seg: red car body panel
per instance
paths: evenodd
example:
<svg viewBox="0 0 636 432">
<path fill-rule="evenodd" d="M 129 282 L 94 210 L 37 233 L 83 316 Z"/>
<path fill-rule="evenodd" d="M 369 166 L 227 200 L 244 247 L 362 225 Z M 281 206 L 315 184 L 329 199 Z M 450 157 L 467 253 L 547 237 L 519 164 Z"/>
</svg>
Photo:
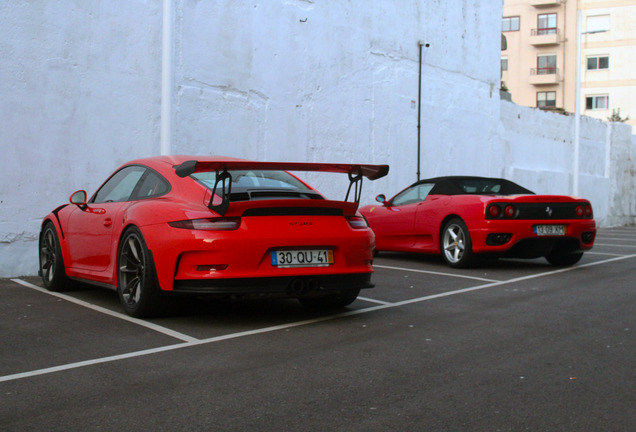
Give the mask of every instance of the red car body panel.
<svg viewBox="0 0 636 432">
<path fill-rule="evenodd" d="M 332 275 L 371 274 L 374 245 L 374 233 L 367 227 L 354 227 L 346 219 L 357 215 L 357 202 L 333 201 L 322 199 L 281 199 L 232 202 L 224 217 L 241 219 L 238 229 L 223 231 L 192 230 L 174 227 L 169 223 L 220 216 L 208 207 L 212 195 L 209 188 L 190 177 L 177 175 L 175 167 L 194 159 L 199 161 L 197 172 L 212 170 L 302 170 L 357 174 L 371 179 L 381 177 L 388 172 L 388 165 L 364 165 L 256 162 L 214 157 L 163 156 L 132 161 L 119 168 L 137 165 L 151 169 L 170 183 L 168 192 L 160 196 L 130 201 L 93 203 L 95 196 L 84 206 L 71 204 L 59 207 L 44 218 L 43 224 L 52 223 L 58 232 L 66 276 L 113 288 L 117 287 L 117 259 L 120 239 L 127 228 L 133 225 L 139 229 L 154 260 L 159 288 L 164 291 L 174 291 L 176 281 L 237 280 L 316 275 Z M 323 267 L 300 267 L 282 268 L 272 265 L 271 251 L 291 249 L 313 250 L 322 249 L 333 251 L 333 264 Z M 272 209 L 291 209 L 288 215 L 262 215 L 246 216 L 245 212 Z M 311 214 L 314 208 L 340 210 L 341 216 Z M 302 181 L 311 191 L 316 192 Z"/>
<path fill-rule="evenodd" d="M 595 221 L 591 217 L 591 206 L 588 200 L 568 196 L 546 195 L 522 195 L 472 194 L 468 193 L 451 195 L 430 193 L 423 200 L 399 205 L 392 205 L 393 198 L 383 204 L 368 205 L 359 209 L 376 235 L 376 250 L 381 251 L 420 252 L 440 255 L 442 242 L 441 238 L 445 224 L 452 219 L 461 219 L 468 228 L 473 253 L 498 256 L 535 257 L 544 256 L 517 246 L 522 242 L 540 241 L 551 236 L 539 236 L 535 231 L 536 225 L 556 225 L 565 227 L 565 234 L 553 238 L 559 240 L 572 239 L 577 241 L 576 251 L 585 251 L 592 248 L 596 229 Z M 548 212 L 552 214 L 552 208 L 579 205 L 590 209 L 589 217 L 571 218 L 554 218 L 540 214 L 536 219 L 520 217 L 486 218 L 487 207 L 496 202 L 502 209 L 509 205 L 513 208 L 528 208 L 535 212 Z M 488 239 L 488 235 L 502 233 L 510 235 L 510 239 L 503 244 L 493 244 Z M 400 192 L 397 197 L 418 183 Z"/>
</svg>

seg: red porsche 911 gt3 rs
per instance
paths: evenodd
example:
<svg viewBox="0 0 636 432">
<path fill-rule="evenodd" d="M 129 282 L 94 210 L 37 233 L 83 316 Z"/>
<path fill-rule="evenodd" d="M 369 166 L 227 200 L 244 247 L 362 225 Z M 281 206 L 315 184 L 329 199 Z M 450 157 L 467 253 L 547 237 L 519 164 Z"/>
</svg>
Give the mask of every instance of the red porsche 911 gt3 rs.
<svg viewBox="0 0 636 432">
<path fill-rule="evenodd" d="M 583 252 L 593 247 L 596 231 L 592 208 L 588 200 L 566 196 L 538 195 L 508 180 L 495 178 L 448 176 L 418 181 L 387 201 L 384 195 L 380 195 L 375 199 L 383 205 L 366 206 L 360 209 L 376 236 L 376 251 L 396 251 L 441 254 L 446 263 L 453 267 L 468 267 L 478 257 L 546 258 L 551 264 L 559 266 L 573 265 L 581 259 Z"/>
<path fill-rule="evenodd" d="M 70 204 L 61 205 L 44 218 L 40 235 L 40 274 L 47 289 L 55 291 L 65 290 L 75 280 L 111 288 L 117 291 L 124 309 L 130 316 L 145 317 L 162 312 L 170 295 L 259 296 L 297 298 L 305 305 L 313 307 L 343 307 L 354 301 L 361 289 L 372 287 L 371 279 L 374 236 L 363 218 L 357 211 L 363 177 L 374 180 L 388 174 L 388 165 L 258 162 L 216 157 L 163 156 L 132 161 L 116 170 L 89 200 L 85 191 L 75 192 L 70 198 Z M 349 187 L 345 201 L 327 200 L 314 189 L 287 171 L 316 171 L 348 174 Z"/>
</svg>

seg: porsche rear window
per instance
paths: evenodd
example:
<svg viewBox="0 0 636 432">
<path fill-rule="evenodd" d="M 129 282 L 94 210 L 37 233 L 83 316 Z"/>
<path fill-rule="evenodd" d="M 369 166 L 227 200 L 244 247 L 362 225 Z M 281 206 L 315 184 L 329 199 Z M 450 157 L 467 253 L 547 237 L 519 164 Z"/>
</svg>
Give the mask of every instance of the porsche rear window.
<svg viewBox="0 0 636 432">
<path fill-rule="evenodd" d="M 248 189 L 252 190 L 265 189 L 263 190 L 276 189 L 284 189 L 308 191 L 311 190 L 297 179 L 291 175 L 283 171 L 236 170 L 229 172 L 232 178 L 232 190 Z M 216 181 L 216 172 L 200 172 L 192 174 L 192 177 L 203 184 L 208 188 L 213 189 Z"/>
</svg>

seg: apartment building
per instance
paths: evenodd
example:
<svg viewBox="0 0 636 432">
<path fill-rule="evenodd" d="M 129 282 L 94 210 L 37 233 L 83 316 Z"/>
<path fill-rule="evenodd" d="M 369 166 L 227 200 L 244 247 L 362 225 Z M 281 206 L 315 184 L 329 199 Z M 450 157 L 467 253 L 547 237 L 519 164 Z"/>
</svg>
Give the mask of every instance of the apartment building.
<svg viewBox="0 0 636 432">
<path fill-rule="evenodd" d="M 636 0 L 504 0 L 502 30 L 507 45 L 502 47 L 502 81 L 511 94 L 512 101 L 521 105 L 560 110 L 571 113 L 575 113 L 577 60 L 577 50 L 580 37 L 580 109 L 581 114 L 604 120 L 619 112 L 621 118 L 630 117 L 626 123 L 636 126 Z"/>
</svg>

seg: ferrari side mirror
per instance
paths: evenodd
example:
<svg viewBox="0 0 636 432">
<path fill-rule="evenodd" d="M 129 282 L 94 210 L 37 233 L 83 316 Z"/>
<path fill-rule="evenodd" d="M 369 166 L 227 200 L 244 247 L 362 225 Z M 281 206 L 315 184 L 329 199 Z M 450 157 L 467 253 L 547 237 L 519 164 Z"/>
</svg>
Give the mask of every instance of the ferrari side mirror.
<svg viewBox="0 0 636 432">
<path fill-rule="evenodd" d="M 379 194 L 381 195 L 376 196 L 375 200 L 380 203 L 385 204 L 386 204 L 386 198 L 384 194 Z"/>
<path fill-rule="evenodd" d="M 79 190 L 72 194 L 69 200 L 70 202 L 71 203 L 80 206 L 86 206 L 87 200 L 87 195 L 86 191 L 82 190 Z"/>
</svg>

